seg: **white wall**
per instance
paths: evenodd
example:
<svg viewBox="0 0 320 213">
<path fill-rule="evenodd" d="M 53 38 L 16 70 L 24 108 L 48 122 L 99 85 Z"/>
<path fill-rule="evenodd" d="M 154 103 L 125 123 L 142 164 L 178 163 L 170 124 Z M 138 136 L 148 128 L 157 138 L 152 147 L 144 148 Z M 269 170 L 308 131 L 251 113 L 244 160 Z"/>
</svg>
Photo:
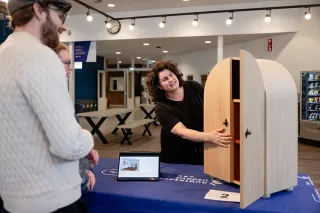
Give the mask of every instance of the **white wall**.
<svg viewBox="0 0 320 213">
<path fill-rule="evenodd" d="M 233 57 L 239 57 L 239 51 L 242 49 L 247 50 L 257 58 L 268 59 L 275 60 L 285 66 L 292 75 L 297 85 L 298 92 L 300 89 L 300 71 L 316 70 L 320 70 L 320 9 L 315 7 L 312 11 L 312 17 L 309 21 L 303 19 L 303 23 L 300 27 L 300 31 L 297 33 L 288 33 L 283 35 L 273 36 L 273 52 L 267 52 L 267 38 L 260 39 L 241 43 L 232 44 L 224 46 L 224 58 Z M 200 74 L 207 74 L 217 62 L 217 48 L 209 49 L 177 55 L 169 55 L 164 58 L 166 60 L 170 59 L 178 63 L 178 66 L 185 75 L 192 74 L 194 75 L 194 80 L 201 82 Z"/>
<path fill-rule="evenodd" d="M 106 18 L 100 14 L 92 13 L 94 20 L 91 22 L 86 21 L 86 14 L 69 16 L 66 24 L 73 34 L 69 35 L 65 33 L 61 36 L 61 41 L 65 42 L 70 41 L 87 41 L 125 39 L 153 38 L 162 37 L 202 36 L 215 35 L 268 33 L 283 32 L 296 32 L 301 24 L 301 18 L 306 10 L 305 8 L 277 10 L 272 11 L 272 17 L 275 21 L 267 24 L 263 22 L 266 14 L 264 10 L 258 11 L 238 12 L 234 14 L 234 23 L 230 26 L 225 24 L 226 19 L 230 17 L 230 13 L 204 14 L 199 16 L 199 23 L 197 27 L 193 27 L 191 23 L 195 17 L 194 15 L 186 16 L 167 17 L 167 25 L 162 29 L 157 26 L 162 20 L 162 18 L 142 19 L 137 19 L 136 22 L 135 30 L 131 31 L 127 28 L 132 22 L 132 20 L 125 20 L 121 21 L 122 27 L 121 31 L 115 35 L 108 34 L 105 24 Z M 241 8 L 266 7 L 270 6 L 293 5 L 299 4 L 318 3 L 319 0 L 286 0 L 280 1 L 258 3 L 238 4 L 198 7 L 163 9 L 159 10 L 137 11 L 133 11 L 109 14 L 115 17 L 121 17 L 140 16 L 154 14 L 160 14 L 203 11 L 222 10 Z"/>
</svg>

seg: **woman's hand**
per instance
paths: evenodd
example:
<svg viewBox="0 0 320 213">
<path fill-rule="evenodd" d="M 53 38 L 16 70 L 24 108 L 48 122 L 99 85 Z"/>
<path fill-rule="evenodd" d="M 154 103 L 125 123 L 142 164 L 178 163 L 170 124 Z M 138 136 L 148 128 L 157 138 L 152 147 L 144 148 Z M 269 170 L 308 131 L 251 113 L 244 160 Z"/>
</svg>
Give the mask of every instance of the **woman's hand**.
<svg viewBox="0 0 320 213">
<path fill-rule="evenodd" d="M 90 159 L 93 163 L 92 167 L 98 164 L 99 160 L 99 155 L 97 151 L 93 149 L 92 149 L 90 153 L 89 153 L 87 157 L 89 161 Z"/>
<path fill-rule="evenodd" d="M 93 189 L 96 181 L 94 174 L 89 170 L 84 171 L 87 173 L 88 177 L 88 187 L 87 189 L 88 191 Z"/>
<path fill-rule="evenodd" d="M 210 142 L 212 142 L 218 145 L 219 146 L 226 147 L 227 149 L 228 145 L 229 144 L 230 144 L 232 139 L 231 134 L 228 134 L 224 133 L 224 128 L 221 128 L 219 129 L 214 130 L 210 133 L 209 133 L 207 141 Z"/>
<path fill-rule="evenodd" d="M 223 128 L 218 129 L 214 130 L 211 132 L 201 132 L 187 128 L 180 122 L 174 126 L 171 131 L 174 134 L 181 137 L 191 141 L 198 142 L 212 142 L 220 146 L 225 147 L 227 148 L 229 143 L 230 144 L 232 139 L 231 134 L 226 134 L 224 133 L 225 129 Z"/>
</svg>

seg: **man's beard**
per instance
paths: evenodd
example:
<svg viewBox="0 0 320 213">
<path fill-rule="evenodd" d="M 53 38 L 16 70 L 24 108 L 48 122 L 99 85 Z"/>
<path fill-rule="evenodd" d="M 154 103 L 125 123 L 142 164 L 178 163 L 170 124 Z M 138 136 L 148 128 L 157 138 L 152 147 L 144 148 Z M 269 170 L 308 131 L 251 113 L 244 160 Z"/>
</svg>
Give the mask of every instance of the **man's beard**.
<svg viewBox="0 0 320 213">
<path fill-rule="evenodd" d="M 41 40 L 43 44 L 51 48 L 56 48 L 59 44 L 59 35 L 58 28 L 53 22 L 50 16 L 48 14 L 46 22 L 41 26 Z"/>
</svg>

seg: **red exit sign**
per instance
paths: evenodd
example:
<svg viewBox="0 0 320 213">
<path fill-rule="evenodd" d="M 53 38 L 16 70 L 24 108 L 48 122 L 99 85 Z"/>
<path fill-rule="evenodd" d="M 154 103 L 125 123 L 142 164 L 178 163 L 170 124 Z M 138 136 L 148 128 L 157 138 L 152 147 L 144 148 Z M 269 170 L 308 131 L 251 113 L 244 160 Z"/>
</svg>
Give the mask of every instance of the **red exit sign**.
<svg viewBox="0 0 320 213">
<path fill-rule="evenodd" d="M 274 39 L 270 38 L 268 40 L 268 51 L 271 52 L 272 50 L 273 44 L 273 40 Z"/>
</svg>

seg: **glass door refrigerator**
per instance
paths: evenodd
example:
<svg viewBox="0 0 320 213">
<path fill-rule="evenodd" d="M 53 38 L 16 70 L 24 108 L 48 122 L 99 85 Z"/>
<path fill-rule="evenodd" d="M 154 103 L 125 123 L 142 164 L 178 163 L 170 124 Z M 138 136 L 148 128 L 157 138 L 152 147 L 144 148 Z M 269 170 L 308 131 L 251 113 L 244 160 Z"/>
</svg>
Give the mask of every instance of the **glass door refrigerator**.
<svg viewBox="0 0 320 213">
<path fill-rule="evenodd" d="M 320 143 L 320 71 L 310 71 L 306 72 L 302 71 L 301 74 L 301 80 L 300 111 L 300 138 L 302 138 L 317 141 Z"/>
</svg>

